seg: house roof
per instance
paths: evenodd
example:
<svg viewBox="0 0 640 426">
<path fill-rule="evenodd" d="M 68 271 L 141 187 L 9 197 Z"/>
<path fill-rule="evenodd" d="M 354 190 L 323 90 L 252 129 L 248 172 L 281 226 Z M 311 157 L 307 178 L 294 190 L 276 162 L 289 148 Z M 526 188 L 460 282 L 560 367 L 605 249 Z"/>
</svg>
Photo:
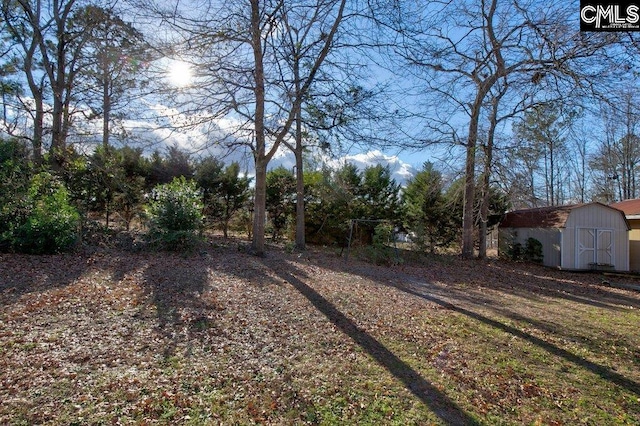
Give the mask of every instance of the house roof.
<svg viewBox="0 0 640 426">
<path fill-rule="evenodd" d="M 507 228 L 560 228 L 564 226 L 571 211 L 572 210 L 585 204 L 576 204 L 578 205 L 558 206 L 546 207 L 518 210 L 506 213 L 499 226 Z"/>
<path fill-rule="evenodd" d="M 596 202 L 588 203 L 560 206 L 545 207 L 521 210 L 514 211 L 506 213 L 499 226 L 503 228 L 563 228 L 572 210 L 590 205 L 599 205 L 618 212 L 622 216 L 624 221 L 627 222 L 623 211 L 613 206 L 609 206 Z M 629 229 L 628 222 L 626 227 Z"/>
<path fill-rule="evenodd" d="M 616 203 L 611 204 L 610 206 L 619 210 L 623 211 L 627 217 L 640 215 L 640 199 L 632 199 L 630 200 L 626 200 Z"/>
</svg>

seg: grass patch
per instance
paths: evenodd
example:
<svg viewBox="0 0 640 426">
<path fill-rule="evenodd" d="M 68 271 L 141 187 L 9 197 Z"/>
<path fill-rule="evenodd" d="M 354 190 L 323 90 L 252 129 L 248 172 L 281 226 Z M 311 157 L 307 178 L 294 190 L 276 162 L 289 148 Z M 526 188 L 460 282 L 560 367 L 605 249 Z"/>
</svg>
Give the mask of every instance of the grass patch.
<svg viewBox="0 0 640 426">
<path fill-rule="evenodd" d="M 491 262 L 471 262 L 434 256 L 390 268 L 341 259 L 312 250 L 302 257 L 284 251 L 272 251 L 266 259 L 255 259 L 228 246 L 189 256 L 167 253 L 134 253 L 102 252 L 86 255 L 26 256 L 0 255 L 0 400 L 0 424 L 146 424 L 354 424 L 363 425 L 448 424 L 595 424 L 634 425 L 640 417 L 640 338 L 636 330 L 640 317 L 640 296 L 634 292 L 602 286 L 598 275 L 563 273 L 531 265 Z"/>
</svg>

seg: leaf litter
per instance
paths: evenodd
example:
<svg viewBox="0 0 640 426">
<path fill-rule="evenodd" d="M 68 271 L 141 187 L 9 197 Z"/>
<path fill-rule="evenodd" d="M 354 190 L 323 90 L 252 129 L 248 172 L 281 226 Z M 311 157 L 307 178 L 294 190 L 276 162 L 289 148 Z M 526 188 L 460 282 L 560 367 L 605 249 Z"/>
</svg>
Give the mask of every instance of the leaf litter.
<svg viewBox="0 0 640 426">
<path fill-rule="evenodd" d="M 50 256 L 0 255 L 0 424 L 336 424 L 447 424 L 457 417 L 488 424 L 566 424 L 587 423 L 634 424 L 640 416 L 640 339 L 637 333 L 639 294 L 603 285 L 600 275 L 568 273 L 519 263 L 466 261 L 457 258 L 433 257 L 388 268 L 338 258 L 329 250 L 312 249 L 302 257 L 274 247 L 265 260 L 234 250 L 232 245 L 212 246 L 191 255 L 164 253 L 128 253 L 109 250 Z"/>
</svg>

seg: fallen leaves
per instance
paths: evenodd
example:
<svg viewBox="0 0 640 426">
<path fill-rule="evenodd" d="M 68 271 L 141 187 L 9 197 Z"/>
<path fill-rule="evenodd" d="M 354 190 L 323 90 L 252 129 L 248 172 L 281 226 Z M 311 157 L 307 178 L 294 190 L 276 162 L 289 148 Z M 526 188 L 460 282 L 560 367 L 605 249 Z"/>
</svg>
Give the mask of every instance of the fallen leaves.
<svg viewBox="0 0 640 426">
<path fill-rule="evenodd" d="M 633 380 L 640 381 L 637 362 L 638 335 L 627 333 L 638 318 L 639 296 L 632 292 L 599 286 L 595 276 L 570 274 L 522 265 L 445 260 L 422 266 L 413 264 L 389 269 L 344 260 L 318 250 L 301 258 L 274 249 L 266 259 L 258 259 L 224 246 L 189 256 L 166 253 L 125 253 L 114 251 L 48 256 L 0 255 L 0 424 L 30 423 L 55 424 L 93 421 L 116 424 L 205 423 L 437 423 L 442 415 L 429 409 L 385 366 L 377 362 L 380 348 L 394 355 L 407 371 L 403 378 L 414 375 L 479 419 L 504 418 L 506 423 L 569 423 L 585 412 L 571 400 L 576 393 L 587 402 L 602 398 L 605 393 L 613 394 L 599 411 L 601 420 L 639 412 L 619 390 L 599 378 L 577 376 L 581 366 L 553 370 L 560 358 L 476 319 L 485 317 L 605 365 L 613 365 Z M 313 290 L 329 308 L 323 313 L 295 286 L 296 279 Z M 343 316 L 339 319 L 326 317 L 333 310 Z M 362 336 L 354 340 L 342 330 Z M 568 383 L 554 383 L 559 376 Z M 378 349 L 366 346 L 375 341 Z"/>
</svg>

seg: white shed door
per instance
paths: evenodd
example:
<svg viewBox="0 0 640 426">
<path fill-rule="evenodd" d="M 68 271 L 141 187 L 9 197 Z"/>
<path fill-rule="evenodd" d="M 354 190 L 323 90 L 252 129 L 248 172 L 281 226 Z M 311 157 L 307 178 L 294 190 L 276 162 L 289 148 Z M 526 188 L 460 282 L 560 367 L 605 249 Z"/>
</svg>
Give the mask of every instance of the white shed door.
<svg viewBox="0 0 640 426">
<path fill-rule="evenodd" d="M 610 265 L 614 265 L 613 250 L 613 230 L 589 228 L 578 228 L 577 233 L 577 255 L 578 261 L 576 265 L 578 269 L 590 269 L 592 264 Z"/>
<path fill-rule="evenodd" d="M 596 254 L 596 263 L 601 264 L 612 265 L 614 264 L 613 253 L 613 234 L 612 230 L 597 230 L 596 247 L 597 247 Z"/>
</svg>

